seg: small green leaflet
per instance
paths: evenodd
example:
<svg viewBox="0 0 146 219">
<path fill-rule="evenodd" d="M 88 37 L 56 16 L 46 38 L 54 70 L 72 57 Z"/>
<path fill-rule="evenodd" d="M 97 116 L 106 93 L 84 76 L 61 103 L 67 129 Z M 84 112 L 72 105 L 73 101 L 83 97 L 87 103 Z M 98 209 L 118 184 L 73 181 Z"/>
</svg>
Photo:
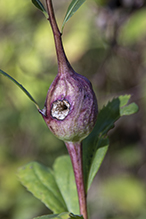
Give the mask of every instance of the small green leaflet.
<svg viewBox="0 0 146 219">
<path fill-rule="evenodd" d="M 62 26 L 61 32 L 63 32 L 63 27 L 64 29 L 65 24 L 74 14 L 81 6 L 86 0 L 72 0 L 72 1 L 69 6 L 66 13 Z"/>
<path fill-rule="evenodd" d="M 40 10 L 44 13 L 45 17 L 49 18 L 48 17 L 48 14 L 43 5 L 39 0 L 32 0 L 32 3 Z"/>
<path fill-rule="evenodd" d="M 37 103 L 31 95 L 23 86 L 24 85 L 22 85 L 18 82 L 12 77 L 8 74 L 0 69 L 0 73 L 9 79 L 17 85 L 29 98 L 35 105 L 37 108 L 38 110 L 39 108 L 39 107 Z"/>
</svg>

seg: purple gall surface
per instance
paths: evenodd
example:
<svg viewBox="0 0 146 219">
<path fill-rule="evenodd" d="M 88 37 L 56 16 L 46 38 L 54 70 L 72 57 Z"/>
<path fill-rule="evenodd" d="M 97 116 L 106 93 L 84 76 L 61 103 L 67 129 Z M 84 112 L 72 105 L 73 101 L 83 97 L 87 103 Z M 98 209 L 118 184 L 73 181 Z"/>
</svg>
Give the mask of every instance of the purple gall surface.
<svg viewBox="0 0 146 219">
<path fill-rule="evenodd" d="M 51 85 L 48 91 L 46 100 L 44 108 L 40 113 L 41 113 L 46 123 L 49 128 L 57 137 L 65 142 L 81 142 L 92 130 L 95 124 L 97 116 L 98 110 L 96 97 L 92 88 L 92 86 L 89 80 L 83 76 L 78 74 L 71 68 L 70 71 L 66 71 L 62 74 L 58 74 Z"/>
</svg>

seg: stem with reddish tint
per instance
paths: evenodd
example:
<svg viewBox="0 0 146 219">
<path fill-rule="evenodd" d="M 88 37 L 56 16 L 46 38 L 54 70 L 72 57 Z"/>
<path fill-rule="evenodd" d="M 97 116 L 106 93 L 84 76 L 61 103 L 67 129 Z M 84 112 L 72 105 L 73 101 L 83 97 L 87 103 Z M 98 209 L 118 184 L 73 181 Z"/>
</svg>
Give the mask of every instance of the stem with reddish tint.
<svg viewBox="0 0 146 219">
<path fill-rule="evenodd" d="M 68 72 L 73 70 L 69 62 L 68 61 L 68 60 L 64 51 L 64 49 L 63 47 L 61 35 L 62 35 L 59 30 L 55 17 L 54 11 L 52 3 L 52 0 L 46 0 L 46 4 L 48 12 L 49 18 L 47 19 L 51 22 L 50 23 L 53 33 L 55 44 L 56 51 L 58 63 L 58 72 L 59 74 L 63 74 L 68 71 Z"/>
<path fill-rule="evenodd" d="M 80 214 L 82 214 L 84 218 L 85 219 L 87 219 L 87 211 L 86 196 L 84 186 L 83 174 L 82 161 L 82 147 L 81 143 L 79 143 L 67 142 L 66 145 L 72 162 L 77 188 L 79 200 L 80 210 Z M 48 19 L 50 22 L 50 23 L 53 33 L 55 44 L 56 51 L 58 64 L 58 72 L 60 75 L 64 74 L 68 74 L 72 72 L 73 72 L 73 70 L 65 54 L 62 42 L 61 34 L 60 32 L 56 21 L 52 3 L 52 0 L 46 0 L 46 4 L 49 17 Z"/>
<path fill-rule="evenodd" d="M 74 172 L 75 178 L 76 183 L 77 187 L 79 202 L 80 210 L 80 214 L 83 215 L 84 219 L 87 219 L 87 206 L 85 190 L 84 185 L 83 171 L 82 162 L 82 143 L 78 142 L 67 142 L 65 143 L 69 153 L 71 159 Z"/>
</svg>

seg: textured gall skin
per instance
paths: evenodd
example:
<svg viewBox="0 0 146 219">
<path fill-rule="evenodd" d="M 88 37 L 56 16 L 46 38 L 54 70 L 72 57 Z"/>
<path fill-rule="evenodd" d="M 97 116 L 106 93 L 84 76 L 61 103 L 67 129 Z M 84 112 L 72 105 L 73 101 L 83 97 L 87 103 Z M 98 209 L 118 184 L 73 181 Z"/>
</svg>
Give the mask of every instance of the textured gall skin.
<svg viewBox="0 0 146 219">
<path fill-rule="evenodd" d="M 88 79 L 76 73 L 71 69 L 63 74 L 58 74 L 49 88 L 46 100 L 44 110 L 40 111 L 46 123 L 51 131 L 60 139 L 66 142 L 79 142 L 83 140 L 92 130 L 95 124 L 98 112 L 97 107 L 97 101 L 95 95 L 93 91 L 92 86 Z"/>
</svg>

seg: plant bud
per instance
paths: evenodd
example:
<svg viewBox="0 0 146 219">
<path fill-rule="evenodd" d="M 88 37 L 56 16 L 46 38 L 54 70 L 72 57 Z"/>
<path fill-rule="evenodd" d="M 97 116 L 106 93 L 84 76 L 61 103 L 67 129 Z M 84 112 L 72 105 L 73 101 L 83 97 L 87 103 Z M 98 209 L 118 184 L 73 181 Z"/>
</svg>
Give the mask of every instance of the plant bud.
<svg viewBox="0 0 146 219">
<path fill-rule="evenodd" d="M 60 139 L 66 142 L 79 142 L 83 140 L 92 130 L 95 124 L 97 116 L 98 109 L 97 108 L 97 101 L 95 95 L 93 91 L 92 86 L 88 79 L 74 72 L 71 68 L 69 72 L 67 68 L 63 74 L 58 74 L 51 85 L 48 91 L 45 103 L 44 109 L 40 111 L 47 125 L 52 132 Z"/>
</svg>

